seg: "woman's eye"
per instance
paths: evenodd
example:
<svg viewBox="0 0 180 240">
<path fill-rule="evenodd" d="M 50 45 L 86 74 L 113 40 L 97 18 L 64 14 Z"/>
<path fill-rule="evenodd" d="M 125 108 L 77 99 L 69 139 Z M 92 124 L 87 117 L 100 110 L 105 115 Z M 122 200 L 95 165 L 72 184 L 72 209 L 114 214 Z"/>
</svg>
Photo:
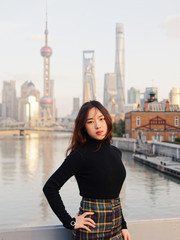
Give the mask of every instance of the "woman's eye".
<svg viewBox="0 0 180 240">
<path fill-rule="evenodd" d="M 100 121 L 104 120 L 104 117 L 99 119 L 102 120 Z"/>
<path fill-rule="evenodd" d="M 89 124 L 93 123 L 93 121 L 88 121 L 87 124 Z"/>
</svg>

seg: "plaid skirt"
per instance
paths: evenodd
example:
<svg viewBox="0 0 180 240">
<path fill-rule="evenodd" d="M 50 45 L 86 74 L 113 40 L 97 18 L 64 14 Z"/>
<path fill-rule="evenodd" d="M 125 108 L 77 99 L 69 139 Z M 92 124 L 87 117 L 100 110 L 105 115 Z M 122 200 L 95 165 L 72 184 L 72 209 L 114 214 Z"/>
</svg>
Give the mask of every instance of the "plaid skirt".
<svg viewBox="0 0 180 240">
<path fill-rule="evenodd" d="M 85 212 L 94 212 L 94 214 L 92 215 L 86 216 L 91 218 L 95 221 L 96 225 L 96 228 L 95 228 L 88 226 L 89 227 L 91 231 L 88 231 L 82 228 L 81 229 L 77 229 L 72 231 L 73 236 L 73 240 L 90 240 L 94 239 L 105 240 L 123 240 L 122 231 L 122 212 L 121 208 L 120 199 L 119 198 L 113 199 L 98 199 L 82 198 L 82 200 L 80 206 L 79 213 L 80 215 L 84 213 Z"/>
</svg>

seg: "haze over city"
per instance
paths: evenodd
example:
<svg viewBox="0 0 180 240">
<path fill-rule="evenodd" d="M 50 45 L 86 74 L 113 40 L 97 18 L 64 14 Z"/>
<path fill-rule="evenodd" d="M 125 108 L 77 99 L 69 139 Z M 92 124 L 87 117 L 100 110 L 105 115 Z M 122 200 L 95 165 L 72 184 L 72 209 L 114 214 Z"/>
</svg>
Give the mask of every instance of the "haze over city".
<svg viewBox="0 0 180 240">
<path fill-rule="evenodd" d="M 114 71 L 115 59 L 115 27 L 117 22 L 123 23 L 124 27 L 125 45 L 125 93 L 130 87 L 134 87 L 144 92 L 145 88 L 153 86 L 158 87 L 159 95 L 159 99 L 168 98 L 169 91 L 173 87 L 180 87 L 180 70 L 179 66 L 180 58 L 180 2 L 176 0 L 168 1 L 156 0 L 158 1 L 119 1 L 115 0 L 107 1 L 92 1 L 88 3 L 81 0 L 75 1 L 60 1 L 52 0 L 48 2 L 48 17 L 49 45 L 53 51 L 51 59 L 51 65 L 50 76 L 55 82 L 55 97 L 57 101 L 58 115 L 65 116 L 71 112 L 73 97 L 79 97 L 82 102 L 82 54 L 83 50 L 95 50 L 96 87 L 98 100 L 102 101 L 103 97 L 104 75 L 105 73 Z M 1 51 L 0 62 L 1 66 L 0 77 L 0 99 L 2 96 L 2 84 L 4 80 L 15 80 L 17 93 L 19 97 L 20 86 L 27 80 L 32 81 L 40 91 L 42 97 L 43 87 L 43 60 L 40 54 L 40 50 L 44 43 L 44 38 L 46 5 L 46 1 L 42 0 L 32 0 L 28 2 L 20 0 L 8 0 L 6 1 L 0 1 L 1 5 L 0 13 L 1 15 L 0 23 Z"/>
</svg>

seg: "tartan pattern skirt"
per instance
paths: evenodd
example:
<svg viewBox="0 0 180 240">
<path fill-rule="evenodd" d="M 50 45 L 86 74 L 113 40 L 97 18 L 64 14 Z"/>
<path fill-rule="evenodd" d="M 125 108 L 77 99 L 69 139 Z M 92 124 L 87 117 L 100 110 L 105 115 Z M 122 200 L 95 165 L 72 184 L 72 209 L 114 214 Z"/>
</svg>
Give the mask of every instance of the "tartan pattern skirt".
<svg viewBox="0 0 180 240">
<path fill-rule="evenodd" d="M 80 206 L 79 213 L 80 215 L 84 213 L 85 212 L 94 212 L 94 214 L 89 216 L 86 216 L 91 218 L 95 221 L 96 225 L 96 228 L 95 228 L 88 226 L 89 227 L 91 231 L 88 231 L 84 229 L 77 229 L 72 231 L 73 236 L 73 240 L 90 240 L 94 239 L 105 240 L 123 240 L 122 231 L 122 212 L 121 208 L 120 199 L 119 198 L 113 199 L 98 199 L 82 198 L 82 200 Z"/>
</svg>

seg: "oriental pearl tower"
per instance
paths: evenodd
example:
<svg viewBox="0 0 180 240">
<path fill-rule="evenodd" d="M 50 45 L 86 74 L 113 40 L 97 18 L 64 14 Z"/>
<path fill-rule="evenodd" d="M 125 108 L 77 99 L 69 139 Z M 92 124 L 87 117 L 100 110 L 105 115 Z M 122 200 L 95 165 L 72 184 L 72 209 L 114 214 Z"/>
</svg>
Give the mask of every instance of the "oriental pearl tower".
<svg viewBox="0 0 180 240">
<path fill-rule="evenodd" d="M 46 20 L 45 39 L 45 46 L 41 48 L 40 52 L 42 57 L 44 58 L 44 96 L 40 99 L 40 103 L 42 111 L 42 116 L 44 119 L 45 120 L 53 120 L 54 118 L 53 110 L 54 108 L 53 103 L 53 99 L 51 86 L 50 75 L 50 57 L 52 54 L 52 50 L 48 45 L 48 38 L 47 19 L 47 11 L 46 13 Z"/>
</svg>

